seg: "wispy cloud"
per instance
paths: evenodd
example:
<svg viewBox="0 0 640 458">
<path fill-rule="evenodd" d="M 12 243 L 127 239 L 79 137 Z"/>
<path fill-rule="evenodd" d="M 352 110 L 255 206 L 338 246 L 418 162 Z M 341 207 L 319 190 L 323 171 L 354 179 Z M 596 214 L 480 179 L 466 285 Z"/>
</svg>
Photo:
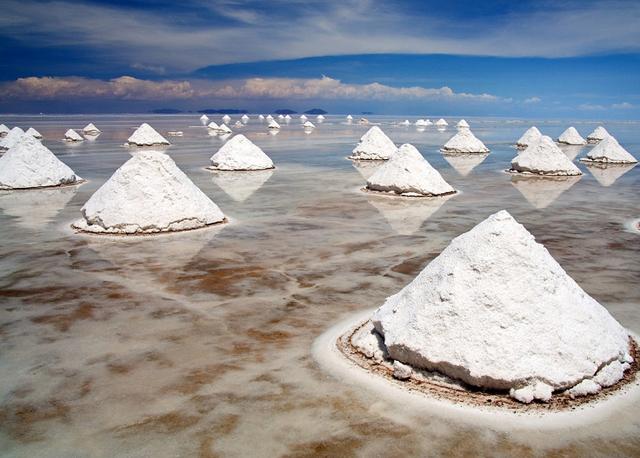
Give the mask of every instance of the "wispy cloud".
<svg viewBox="0 0 640 458">
<path fill-rule="evenodd" d="M 540 103 L 542 99 L 540 97 L 534 96 L 524 100 L 524 103 L 529 104 L 533 104 Z"/>
<path fill-rule="evenodd" d="M 581 110 L 608 110 L 606 109 L 623 110 L 632 109 L 636 106 L 627 102 L 623 102 L 621 103 L 616 103 L 609 105 L 596 104 L 588 103 L 582 104 L 577 107 Z"/>
<path fill-rule="evenodd" d="M 632 104 L 627 102 L 623 102 L 621 103 L 617 103 L 612 105 L 612 108 L 617 109 L 633 109 L 635 106 Z"/>
</svg>

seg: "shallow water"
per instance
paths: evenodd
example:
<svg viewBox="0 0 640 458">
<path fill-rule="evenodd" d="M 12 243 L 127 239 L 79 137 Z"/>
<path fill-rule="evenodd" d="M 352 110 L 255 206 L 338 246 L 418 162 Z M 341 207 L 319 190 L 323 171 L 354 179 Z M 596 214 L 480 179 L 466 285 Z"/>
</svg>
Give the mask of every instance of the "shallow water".
<svg viewBox="0 0 640 458">
<path fill-rule="evenodd" d="M 330 117 L 308 136 L 295 120 L 274 136 L 254 118 L 242 130 L 271 156 L 277 168 L 242 181 L 202 169 L 223 141 L 209 135 L 195 116 L 3 117 L 0 122 L 39 129 L 47 146 L 88 182 L 80 187 L 0 194 L 0 374 L 0 452 L 5 456 L 303 456 L 502 455 L 615 456 L 640 454 L 640 405 L 630 405 L 609 418 L 585 427 L 543 431 L 524 429 L 510 431 L 443 418 L 438 411 L 417 414 L 360 386 L 345 384 L 320 368 L 310 353 L 314 339 L 347 314 L 379 305 L 410 280 L 454 238 L 497 210 L 507 209 L 537 237 L 575 280 L 628 328 L 640 334 L 640 234 L 628 230 L 628 221 L 639 218 L 640 167 L 593 171 L 578 162 L 584 174 L 579 180 L 523 181 L 502 172 L 516 152 L 510 145 L 532 122 L 468 118 L 474 132 L 493 152 L 484 158 L 443 157 L 437 149 L 454 133 L 391 126 L 392 118 L 375 118 L 396 143 L 412 142 L 460 193 L 437 204 L 420 200 L 401 202 L 360 192 L 371 167 L 357 167 L 345 158 L 367 127 L 342 124 L 342 117 Z M 232 222 L 210 229 L 173 235 L 129 239 L 74 235 L 68 228 L 88 198 L 130 155 L 121 145 L 143 119 L 161 131 L 184 130 L 184 137 L 170 137 L 169 155 L 219 205 Z M 637 122 L 604 124 L 633 155 L 640 156 L 640 135 Z M 59 140 L 67 128 L 80 128 L 91 120 L 104 132 L 95 140 L 72 146 Z M 556 136 L 570 124 L 560 121 L 534 122 L 545 134 Z M 573 123 L 584 137 L 596 123 Z M 583 157 L 589 147 L 566 150 L 569 157 Z"/>
</svg>

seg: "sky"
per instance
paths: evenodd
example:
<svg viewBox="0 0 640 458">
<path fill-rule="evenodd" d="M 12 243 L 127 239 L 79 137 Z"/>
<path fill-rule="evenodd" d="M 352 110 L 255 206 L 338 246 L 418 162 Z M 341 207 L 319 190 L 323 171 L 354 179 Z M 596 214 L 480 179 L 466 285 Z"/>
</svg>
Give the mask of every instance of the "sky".
<svg viewBox="0 0 640 458">
<path fill-rule="evenodd" d="M 81 1 L 3 0 L 0 17 L 0 112 L 31 113 L 144 112 L 161 107 L 192 111 L 228 108 L 265 112 L 286 108 L 302 111 L 318 107 L 333 113 L 373 112 L 378 114 L 495 116 L 608 119 L 640 119 L 640 0 L 447 1 L 301 0 L 185 0 Z"/>
</svg>

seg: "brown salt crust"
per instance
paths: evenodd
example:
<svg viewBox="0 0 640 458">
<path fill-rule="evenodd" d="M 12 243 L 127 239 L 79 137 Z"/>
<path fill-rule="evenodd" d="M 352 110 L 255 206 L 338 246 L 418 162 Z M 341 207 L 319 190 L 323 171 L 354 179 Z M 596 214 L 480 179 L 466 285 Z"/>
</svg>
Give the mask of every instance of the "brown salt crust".
<svg viewBox="0 0 640 458">
<path fill-rule="evenodd" d="M 71 223 L 70 226 L 74 233 L 77 234 L 87 235 L 101 237 L 151 237 L 181 233 L 208 229 L 220 225 L 230 222 L 226 217 L 221 221 L 209 224 L 201 227 L 189 229 L 165 231 L 153 232 L 144 232 L 124 234 L 122 233 L 100 232 L 85 231 L 74 226 L 74 223 Z"/>
<path fill-rule="evenodd" d="M 629 340 L 630 353 L 633 359 L 629 369 L 625 371 L 623 379 L 612 386 L 604 388 L 598 393 L 584 396 L 573 399 L 568 395 L 561 392 L 555 393 L 548 402 L 534 401 L 529 404 L 522 403 L 510 397 L 508 391 L 494 390 L 485 390 L 445 377 L 452 381 L 450 385 L 427 380 L 416 380 L 413 376 L 409 379 L 401 381 L 393 377 L 393 369 L 387 367 L 373 359 L 366 356 L 352 344 L 352 337 L 370 321 L 365 321 L 339 337 L 335 344 L 338 350 L 351 362 L 366 370 L 382 377 L 412 392 L 416 392 L 429 396 L 471 406 L 492 406 L 510 410 L 514 412 L 559 411 L 573 410 L 578 407 L 599 401 L 614 394 L 626 385 L 635 381 L 639 367 L 638 359 L 640 355 L 637 342 L 630 335 Z M 391 364 L 393 360 L 388 358 L 387 362 Z M 432 374 L 443 375 L 437 372 Z"/>
<path fill-rule="evenodd" d="M 473 155 L 481 155 L 490 154 L 491 150 L 487 151 L 464 152 L 442 148 L 439 151 L 444 155 L 458 156 Z"/>
<path fill-rule="evenodd" d="M 204 167 L 204 171 L 205 170 L 213 172 L 258 172 L 266 170 L 273 170 L 277 167 L 274 166 L 266 168 L 260 169 L 223 169 L 215 168 L 211 166 Z"/>
<path fill-rule="evenodd" d="M 372 162 L 377 163 L 381 163 L 381 164 L 388 161 L 388 159 L 365 159 L 352 156 L 348 156 L 345 158 L 356 163 L 359 162 L 365 162 L 369 163 Z"/>
<path fill-rule="evenodd" d="M 24 188 L 5 188 L 7 189 L 0 188 L 0 192 L 21 191 L 39 190 L 44 189 L 51 189 L 71 187 L 84 184 L 89 180 L 81 179 L 77 181 L 72 183 L 67 183 L 55 185 Z"/>
<path fill-rule="evenodd" d="M 417 199 L 425 198 L 429 199 L 452 195 L 459 193 L 459 191 L 455 190 L 454 191 L 440 194 L 421 195 L 415 194 L 403 194 L 397 193 L 393 191 L 381 191 L 369 189 L 368 187 L 365 187 L 360 190 L 366 193 L 376 195 L 391 197 L 402 197 L 412 199 L 419 198 Z"/>
<path fill-rule="evenodd" d="M 583 175 L 582 173 L 578 174 L 562 174 L 540 173 L 535 173 L 527 171 L 523 172 L 512 169 L 507 169 L 503 172 L 513 175 L 527 176 L 538 177 L 577 177 Z"/>
<path fill-rule="evenodd" d="M 584 157 L 579 159 L 580 162 L 587 163 L 591 165 L 600 166 L 606 168 L 609 166 L 616 166 L 636 164 L 639 162 L 618 161 L 600 160 L 596 160 L 586 157 Z"/>
</svg>

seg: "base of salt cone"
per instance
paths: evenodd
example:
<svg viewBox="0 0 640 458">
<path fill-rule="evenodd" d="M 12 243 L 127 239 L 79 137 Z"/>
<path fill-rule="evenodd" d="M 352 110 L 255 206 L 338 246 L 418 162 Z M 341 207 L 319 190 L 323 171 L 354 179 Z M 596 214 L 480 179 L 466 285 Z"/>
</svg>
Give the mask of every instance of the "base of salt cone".
<svg viewBox="0 0 640 458">
<path fill-rule="evenodd" d="M 611 165 L 624 165 L 635 164 L 639 162 L 637 161 L 621 161 L 601 160 L 597 160 L 586 157 L 578 159 L 582 162 L 597 165 L 604 165 L 602 166 Z"/>
<path fill-rule="evenodd" d="M 211 166 L 204 167 L 204 171 L 205 170 L 217 172 L 258 172 L 266 170 L 273 170 L 277 167 L 274 166 L 265 168 L 255 169 L 229 169 L 219 168 L 212 166 Z"/>
<path fill-rule="evenodd" d="M 565 174 L 549 173 L 538 173 L 526 171 L 520 171 L 513 169 L 507 169 L 503 172 L 515 175 L 527 176 L 550 177 L 565 177 L 580 176 L 584 173 Z"/>
<path fill-rule="evenodd" d="M 453 149 L 441 148 L 440 151 L 442 154 L 449 155 L 463 155 L 484 154 L 489 154 L 491 150 L 477 151 L 465 151 L 455 150 Z"/>
<path fill-rule="evenodd" d="M 369 194 L 391 197 L 400 197 L 412 199 L 428 199 L 454 195 L 460 192 L 456 190 L 440 194 L 428 194 L 406 193 L 399 193 L 392 191 L 383 191 L 375 190 L 365 187 L 360 190 Z"/>
<path fill-rule="evenodd" d="M 4 192 L 13 191 L 27 191 L 31 190 L 50 189 L 63 188 L 77 186 L 82 185 L 88 181 L 84 179 L 80 179 L 72 183 L 66 183 L 54 185 L 23 188 L 4 188 L 0 187 L 0 191 Z"/>
<path fill-rule="evenodd" d="M 359 161 L 366 162 L 385 162 L 389 160 L 390 159 L 370 159 L 359 157 L 352 156 L 348 156 L 345 158 L 352 161 L 361 162 Z"/>
<path fill-rule="evenodd" d="M 95 232 L 86 230 L 77 225 L 77 222 L 71 223 L 70 226 L 74 233 L 79 234 L 102 237 L 151 237 L 174 234 L 204 230 L 220 226 L 229 222 L 229 220 L 226 216 L 223 220 L 199 227 L 179 230 L 162 231 L 152 232 L 138 232 L 134 233 L 114 232 Z"/>
</svg>

